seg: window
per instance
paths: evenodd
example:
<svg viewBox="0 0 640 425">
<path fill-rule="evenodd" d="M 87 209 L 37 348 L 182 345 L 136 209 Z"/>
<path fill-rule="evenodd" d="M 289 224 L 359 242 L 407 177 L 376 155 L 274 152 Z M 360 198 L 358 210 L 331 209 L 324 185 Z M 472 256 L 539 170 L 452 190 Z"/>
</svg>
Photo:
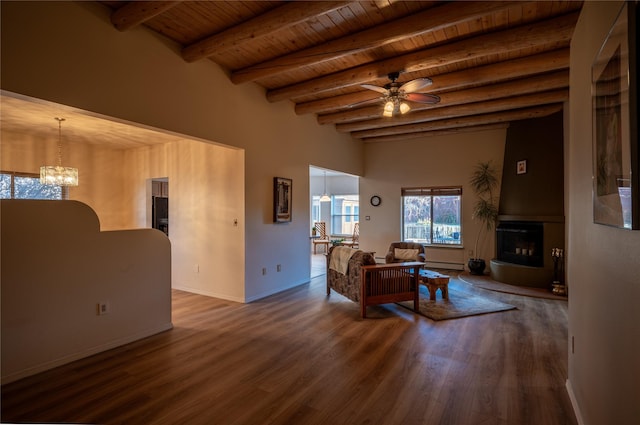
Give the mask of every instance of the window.
<svg viewBox="0 0 640 425">
<path fill-rule="evenodd" d="M 68 196 L 66 189 L 60 186 L 41 185 L 39 175 L 33 174 L 10 172 L 0 172 L 0 199 L 64 199 Z"/>
<path fill-rule="evenodd" d="M 331 227 L 327 229 L 332 235 L 339 236 L 353 236 L 354 224 L 359 221 L 359 195 L 331 195 Z M 322 210 L 319 196 L 312 196 L 311 215 L 312 222 L 323 221 L 321 211 Z"/>
<path fill-rule="evenodd" d="M 319 202 L 320 196 L 314 195 L 313 197 L 312 195 L 311 216 L 311 221 L 314 222 L 322 221 L 321 215 L 320 200 Z"/>
<path fill-rule="evenodd" d="M 402 197 L 403 221 L 402 226 L 402 240 L 432 245 L 462 245 L 462 236 L 460 223 L 461 211 L 461 203 L 462 187 L 448 187 L 432 188 L 426 187 L 424 188 L 402 188 Z"/>
<path fill-rule="evenodd" d="M 331 209 L 332 213 L 331 218 L 332 219 L 331 234 L 339 236 L 349 236 L 353 235 L 354 227 L 354 223 L 358 222 L 359 218 L 359 195 L 333 195 L 331 203 L 332 207 Z"/>
</svg>

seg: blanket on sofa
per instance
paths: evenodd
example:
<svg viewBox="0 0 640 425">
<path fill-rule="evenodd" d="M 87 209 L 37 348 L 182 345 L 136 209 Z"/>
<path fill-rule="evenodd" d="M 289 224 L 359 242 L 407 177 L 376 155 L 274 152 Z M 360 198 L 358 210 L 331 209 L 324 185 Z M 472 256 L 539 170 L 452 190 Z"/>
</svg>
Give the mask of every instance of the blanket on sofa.
<svg viewBox="0 0 640 425">
<path fill-rule="evenodd" d="M 347 247 L 340 246 L 336 246 L 332 251 L 330 261 L 329 268 L 338 272 L 344 275 L 347 273 L 349 260 L 358 250 Z"/>
</svg>

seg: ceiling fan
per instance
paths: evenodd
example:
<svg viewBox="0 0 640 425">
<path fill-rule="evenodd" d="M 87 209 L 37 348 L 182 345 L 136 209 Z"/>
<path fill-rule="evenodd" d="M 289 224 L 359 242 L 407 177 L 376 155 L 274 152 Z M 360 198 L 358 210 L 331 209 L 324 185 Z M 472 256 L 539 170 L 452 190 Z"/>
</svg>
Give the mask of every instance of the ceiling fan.
<svg viewBox="0 0 640 425">
<path fill-rule="evenodd" d="M 407 101 L 428 104 L 435 104 L 440 101 L 440 97 L 436 95 L 423 93 L 414 93 L 417 91 L 432 84 L 432 80 L 428 78 L 418 78 L 402 84 L 396 81 L 399 77 L 399 72 L 394 72 L 387 75 L 391 82 L 382 87 L 362 83 L 361 87 L 381 93 L 383 97 L 374 100 L 384 100 L 384 109 L 383 116 L 387 117 L 391 117 L 399 113 L 404 114 L 411 109 Z"/>
</svg>

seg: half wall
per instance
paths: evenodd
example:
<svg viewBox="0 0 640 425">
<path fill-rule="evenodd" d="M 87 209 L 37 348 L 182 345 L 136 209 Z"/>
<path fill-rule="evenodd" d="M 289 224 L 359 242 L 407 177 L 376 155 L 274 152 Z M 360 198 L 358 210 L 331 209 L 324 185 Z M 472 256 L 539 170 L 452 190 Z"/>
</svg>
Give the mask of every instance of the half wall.
<svg viewBox="0 0 640 425">
<path fill-rule="evenodd" d="M 171 244 L 162 232 L 152 229 L 101 232 L 95 212 L 85 204 L 76 201 L 2 200 L 0 204 L 1 220 L 1 332 L 2 380 L 3 384 L 173 328 L 171 318 Z M 106 314 L 100 314 L 97 307 L 101 304 L 106 306 Z"/>
</svg>

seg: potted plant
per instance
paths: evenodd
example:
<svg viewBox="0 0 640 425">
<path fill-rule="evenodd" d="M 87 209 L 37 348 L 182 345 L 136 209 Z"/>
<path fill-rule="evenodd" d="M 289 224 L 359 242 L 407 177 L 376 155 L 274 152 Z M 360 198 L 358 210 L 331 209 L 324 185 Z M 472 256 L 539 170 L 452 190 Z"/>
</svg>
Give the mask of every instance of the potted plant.
<svg viewBox="0 0 640 425">
<path fill-rule="evenodd" d="M 469 258 L 468 265 L 471 274 L 478 275 L 482 275 L 486 266 L 486 262 L 478 253 L 478 244 L 484 227 L 489 232 L 493 229 L 499 212 L 492 194 L 498 185 L 497 171 L 494 167 L 491 161 L 487 162 L 481 162 L 477 164 L 471 176 L 470 182 L 471 186 L 478 198 L 473 211 L 473 219 L 478 220 L 482 225 L 478 230 L 473 254 L 475 258 Z"/>
<path fill-rule="evenodd" d="M 317 234 L 317 230 L 315 226 L 313 226 L 311 230 L 312 230 L 312 236 L 316 236 Z"/>
</svg>

